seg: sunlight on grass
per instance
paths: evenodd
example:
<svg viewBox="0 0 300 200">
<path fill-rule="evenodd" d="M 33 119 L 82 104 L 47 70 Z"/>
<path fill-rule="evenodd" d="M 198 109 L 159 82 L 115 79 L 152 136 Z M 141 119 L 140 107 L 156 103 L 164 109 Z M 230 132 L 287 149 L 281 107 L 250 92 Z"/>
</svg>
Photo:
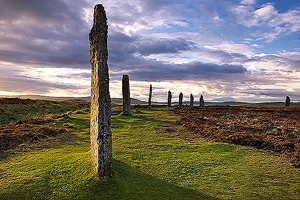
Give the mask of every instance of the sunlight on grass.
<svg viewBox="0 0 300 200">
<path fill-rule="evenodd" d="M 150 109 L 141 109 L 139 113 L 133 112 L 133 116 L 120 114 L 112 116 L 113 148 L 113 173 L 111 178 L 101 182 L 95 176 L 95 171 L 91 163 L 89 136 L 89 115 L 85 112 L 74 113 L 69 117 L 60 118 L 55 122 L 56 126 L 63 126 L 63 124 L 71 124 L 69 131 L 70 136 L 68 141 L 62 140 L 51 145 L 47 145 L 24 152 L 18 151 L 7 158 L 0 160 L 0 199 L 296 199 L 300 194 L 300 170 L 292 167 L 281 159 L 259 150 L 249 147 L 220 143 L 212 143 L 200 138 L 190 140 L 184 136 L 185 130 L 177 124 L 178 117 L 169 108 L 154 108 Z"/>
</svg>

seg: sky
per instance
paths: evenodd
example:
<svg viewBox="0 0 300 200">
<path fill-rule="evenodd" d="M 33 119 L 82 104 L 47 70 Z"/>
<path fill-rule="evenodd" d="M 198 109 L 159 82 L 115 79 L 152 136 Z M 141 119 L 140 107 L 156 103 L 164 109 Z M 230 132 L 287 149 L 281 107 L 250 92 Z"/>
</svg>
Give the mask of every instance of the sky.
<svg viewBox="0 0 300 200">
<path fill-rule="evenodd" d="M 257 0 L 240 0 L 236 1 L 218 0 L 107 0 L 99 1 L 91 0 L 0 0 L 0 95 L 20 95 L 33 94 L 55 96 L 90 96 L 91 67 L 89 59 L 89 41 L 88 37 L 93 21 L 93 9 L 95 4 L 102 4 L 105 8 L 108 20 L 108 40 L 110 84 L 111 97 L 121 97 L 122 93 L 121 85 L 123 73 L 130 76 L 131 97 L 143 100 L 148 100 L 149 84 L 153 85 L 153 101 L 167 101 L 167 91 L 172 91 L 174 102 L 181 91 L 184 95 L 184 100 L 188 100 L 191 92 L 196 100 L 203 94 L 205 101 L 226 101 L 267 102 L 284 101 L 287 95 L 294 101 L 300 101 L 300 2 L 293 0 L 277 0 L 273 1 Z"/>
</svg>

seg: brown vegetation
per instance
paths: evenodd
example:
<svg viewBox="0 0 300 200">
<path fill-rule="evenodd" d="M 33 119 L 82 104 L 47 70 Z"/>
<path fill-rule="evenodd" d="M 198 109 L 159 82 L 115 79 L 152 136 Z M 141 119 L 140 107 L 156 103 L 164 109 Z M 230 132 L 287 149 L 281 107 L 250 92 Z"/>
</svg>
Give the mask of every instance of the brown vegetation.
<svg viewBox="0 0 300 200">
<path fill-rule="evenodd" d="M 18 120 L 17 122 L 13 122 L 9 124 L 0 124 L 0 151 L 14 148 L 23 143 L 28 142 L 38 141 L 39 139 L 44 138 L 50 136 L 55 136 L 61 133 L 67 132 L 66 131 L 66 129 L 62 128 L 56 128 L 43 125 L 51 121 L 51 118 L 56 118 L 64 116 L 65 115 L 56 115 L 49 118 L 41 118 L 43 117 L 35 118 L 31 118 Z"/>
<path fill-rule="evenodd" d="M 21 119 L 27 118 L 40 117 L 40 116 L 58 114 L 65 113 L 71 111 L 82 110 L 90 108 L 90 102 L 79 100 L 55 101 L 50 100 L 30 99 L 6 98 L 0 98 L 0 124 L 6 124 L 14 122 Z"/>
<path fill-rule="evenodd" d="M 181 115 L 180 124 L 181 124 L 194 134 L 217 141 L 235 144 L 247 145 L 274 152 L 279 154 L 286 158 L 288 158 L 291 164 L 297 167 L 300 167 L 300 123 L 300 108 L 290 107 L 259 107 L 225 106 L 193 107 L 188 107 L 178 107 L 175 109 L 175 113 Z"/>
</svg>

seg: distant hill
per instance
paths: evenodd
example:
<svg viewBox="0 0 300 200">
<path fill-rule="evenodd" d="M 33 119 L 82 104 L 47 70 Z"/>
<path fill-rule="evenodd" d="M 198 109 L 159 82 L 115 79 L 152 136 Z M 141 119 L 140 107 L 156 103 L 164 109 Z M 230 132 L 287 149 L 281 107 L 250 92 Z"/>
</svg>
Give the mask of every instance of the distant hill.
<svg viewBox="0 0 300 200">
<path fill-rule="evenodd" d="M 225 105 L 223 106 L 230 105 L 243 105 L 248 103 L 244 102 L 240 102 L 229 101 L 225 102 L 205 102 L 205 105 L 221 105 L 219 106 Z"/>
<path fill-rule="evenodd" d="M 16 96 L 18 95 L 12 96 L 4 95 L 0 95 L 0 97 L 12 98 L 29 99 L 35 99 L 52 100 L 58 100 L 56 101 L 65 100 L 83 100 L 90 101 L 90 97 L 54 97 L 50 96 L 34 95 L 22 95 Z"/>
<path fill-rule="evenodd" d="M 278 106 L 280 107 L 284 106 L 284 102 L 267 102 L 257 103 L 237 102 L 232 101 L 222 102 L 207 102 L 209 101 L 205 102 L 205 106 L 225 106 L 229 105 L 232 106 L 239 105 L 244 106 L 265 107 L 274 107 Z M 54 101 L 69 100 L 81 100 L 90 101 L 90 96 L 82 97 L 54 97 L 50 96 L 34 95 L 22 95 L 16 96 L 0 95 L 0 99 L 2 97 L 10 98 L 33 99 L 56 100 Z M 148 104 L 148 102 L 139 100 L 137 99 L 131 98 L 131 103 L 132 105 L 139 104 L 143 105 Z M 112 102 L 113 103 L 118 104 L 122 104 L 122 98 L 111 98 Z M 152 102 L 152 105 L 167 105 L 167 102 Z M 300 103 L 298 102 L 291 102 L 291 107 L 300 107 Z M 189 101 L 185 101 L 184 100 L 183 105 L 189 105 Z M 195 101 L 194 102 L 194 106 L 199 106 L 199 102 Z M 180 103 L 176 102 L 172 102 L 172 105 L 177 105 Z"/>
<path fill-rule="evenodd" d="M 139 100 L 137 99 L 131 98 L 131 103 L 132 105 L 137 104 L 148 104 L 148 102 Z M 112 103 L 121 104 L 123 103 L 122 98 L 111 98 Z"/>
<path fill-rule="evenodd" d="M 238 102 L 228 101 L 226 102 L 205 102 L 205 106 L 219 106 L 234 105 L 244 105 L 248 103 L 244 102 Z M 190 102 L 189 101 L 185 101 L 184 100 L 183 105 L 190 105 Z M 194 101 L 194 106 L 199 106 L 199 101 Z M 177 102 L 172 102 L 172 104 L 176 105 L 180 104 Z"/>
<path fill-rule="evenodd" d="M 14 96 L 0 95 L 0 97 L 12 98 L 29 99 L 35 99 L 52 100 L 58 101 L 65 100 L 81 100 L 90 101 L 91 96 L 81 97 L 54 97 L 50 96 L 34 95 L 24 95 Z M 147 102 L 132 98 L 131 99 L 131 104 L 147 104 Z M 122 98 L 111 98 L 112 102 L 112 103 L 121 104 L 122 104 Z"/>
</svg>

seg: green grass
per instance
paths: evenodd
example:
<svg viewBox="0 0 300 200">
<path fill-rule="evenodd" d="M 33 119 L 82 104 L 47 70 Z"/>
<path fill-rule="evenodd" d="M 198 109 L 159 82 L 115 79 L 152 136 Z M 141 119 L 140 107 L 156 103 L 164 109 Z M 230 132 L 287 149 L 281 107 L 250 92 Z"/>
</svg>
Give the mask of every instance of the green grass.
<svg viewBox="0 0 300 200">
<path fill-rule="evenodd" d="M 133 116 L 123 115 L 112 116 L 113 148 L 113 173 L 110 179 L 100 181 L 96 178 L 95 171 L 91 163 L 89 133 L 89 114 L 81 111 L 61 118 L 55 122 L 56 126 L 69 126 L 69 132 L 54 139 L 34 147 L 17 150 L 4 159 L 0 160 L 0 199 L 299 199 L 300 193 L 300 170 L 292 167 L 288 163 L 277 157 L 253 148 L 242 146 L 220 143 L 212 143 L 202 139 L 198 139 L 191 142 L 182 137 L 175 135 L 174 133 L 184 133 L 184 129 L 177 124 L 178 117 L 174 115 L 170 108 L 154 108 L 150 109 L 141 109 L 141 113 L 133 112 Z"/>
</svg>

